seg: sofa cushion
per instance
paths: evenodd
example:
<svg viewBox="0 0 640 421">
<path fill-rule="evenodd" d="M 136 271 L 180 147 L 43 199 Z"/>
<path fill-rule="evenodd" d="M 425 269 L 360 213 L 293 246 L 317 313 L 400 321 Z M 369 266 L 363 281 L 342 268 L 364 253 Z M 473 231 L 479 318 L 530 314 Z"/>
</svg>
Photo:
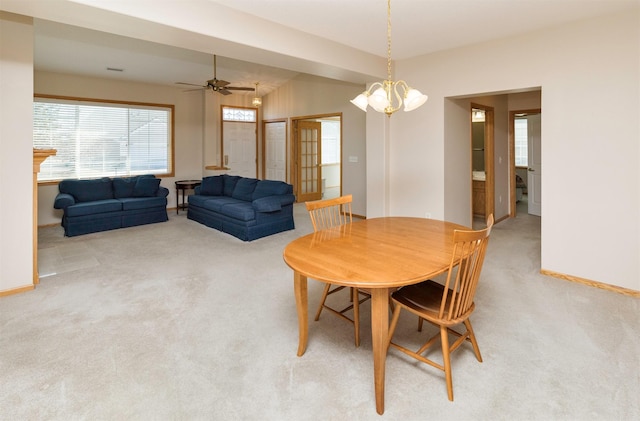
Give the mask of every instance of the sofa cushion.
<svg viewBox="0 0 640 421">
<path fill-rule="evenodd" d="M 288 184 L 281 181 L 269 180 L 260 180 L 257 184 L 253 193 L 252 198 L 254 200 L 264 197 L 268 196 L 285 194 L 292 193 L 292 186 Z"/>
<path fill-rule="evenodd" d="M 219 212 L 224 205 L 231 204 L 243 203 L 243 202 L 233 198 L 224 196 L 210 197 L 212 196 L 197 196 L 193 195 L 189 197 L 189 205 L 193 204 L 194 206 L 198 206 L 212 211 Z"/>
<path fill-rule="evenodd" d="M 81 202 L 66 208 L 65 212 L 65 216 L 70 217 L 96 214 L 112 212 L 117 212 L 122 210 L 122 204 L 120 200 L 112 199 L 107 199 L 105 200 L 97 200 L 89 202 Z"/>
<path fill-rule="evenodd" d="M 59 189 L 60 193 L 64 193 L 72 195 L 77 202 L 87 202 L 99 200 L 114 199 L 111 179 L 105 177 L 100 179 L 80 180 L 64 180 L 59 183 Z"/>
<path fill-rule="evenodd" d="M 132 177 L 130 178 L 113 178 L 113 188 L 114 198 L 118 199 L 121 198 L 132 197 L 134 188 L 138 177 Z"/>
<path fill-rule="evenodd" d="M 241 200 L 249 202 L 253 201 L 252 200 L 252 195 L 258 182 L 258 179 L 248 178 L 242 178 L 238 180 L 238 181 L 232 194 L 232 197 Z"/>
<path fill-rule="evenodd" d="M 218 212 L 226 216 L 236 219 L 244 221 L 250 221 L 255 220 L 255 212 L 251 203 L 249 202 L 238 202 L 234 203 L 229 203 L 222 206 Z"/>
<path fill-rule="evenodd" d="M 214 196 L 219 196 L 223 195 L 224 185 L 224 178 L 221 176 L 210 176 L 202 179 L 201 185 L 199 191 L 199 193 L 203 195 Z"/>
<path fill-rule="evenodd" d="M 232 176 L 225 174 L 223 176 L 224 181 L 224 185 L 223 194 L 230 197 L 232 196 L 233 192 L 238 181 L 241 177 L 239 176 Z"/>
<path fill-rule="evenodd" d="M 166 207 L 167 202 L 165 197 L 153 196 L 155 197 L 134 197 L 118 199 L 122 202 L 122 210 L 146 209 L 159 206 L 163 206 Z"/>
<path fill-rule="evenodd" d="M 153 197 L 157 194 L 160 183 L 160 179 L 156 178 L 138 177 L 135 184 L 133 191 L 133 197 Z"/>
</svg>

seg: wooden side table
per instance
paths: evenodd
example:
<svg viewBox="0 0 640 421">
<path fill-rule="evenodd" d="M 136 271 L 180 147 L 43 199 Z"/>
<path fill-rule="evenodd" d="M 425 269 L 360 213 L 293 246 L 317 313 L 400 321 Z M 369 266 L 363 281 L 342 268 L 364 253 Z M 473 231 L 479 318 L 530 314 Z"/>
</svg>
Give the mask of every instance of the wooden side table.
<svg viewBox="0 0 640 421">
<path fill-rule="evenodd" d="M 185 190 L 192 190 L 196 187 L 201 185 L 201 180 L 181 180 L 175 182 L 176 190 L 176 211 L 178 215 L 180 209 L 187 209 L 189 203 L 185 203 Z M 182 203 L 179 203 L 179 194 L 182 190 Z"/>
</svg>

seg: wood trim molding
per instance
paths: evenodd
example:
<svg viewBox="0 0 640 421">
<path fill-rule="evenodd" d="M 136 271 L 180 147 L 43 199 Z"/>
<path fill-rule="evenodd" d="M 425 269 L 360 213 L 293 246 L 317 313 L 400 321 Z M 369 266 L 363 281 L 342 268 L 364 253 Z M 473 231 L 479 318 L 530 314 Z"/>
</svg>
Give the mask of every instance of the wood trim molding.
<svg viewBox="0 0 640 421">
<path fill-rule="evenodd" d="M 556 272 L 544 269 L 540 269 L 540 273 L 544 275 L 550 276 L 572 282 L 578 283 L 589 286 L 625 295 L 637 298 L 640 298 L 640 291 L 637 291 L 621 287 L 599 282 L 577 277 Z"/>
<path fill-rule="evenodd" d="M 16 294 L 36 289 L 34 285 L 28 285 L 26 286 L 20 287 L 7 290 L 0 291 L 0 297 L 2 297 Z"/>
</svg>

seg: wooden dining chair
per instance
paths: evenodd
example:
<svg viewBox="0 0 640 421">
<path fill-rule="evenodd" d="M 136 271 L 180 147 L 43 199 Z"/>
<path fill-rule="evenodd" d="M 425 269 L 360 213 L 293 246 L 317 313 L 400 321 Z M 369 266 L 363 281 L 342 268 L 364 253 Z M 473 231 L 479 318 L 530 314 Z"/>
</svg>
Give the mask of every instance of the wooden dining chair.
<svg viewBox="0 0 640 421">
<path fill-rule="evenodd" d="M 403 287 L 391 294 L 395 307 L 389 331 L 389 345 L 418 360 L 445 372 L 448 399 L 453 402 L 453 393 L 450 355 L 465 341 L 471 342 L 477 360 L 482 363 L 482 358 L 469 317 L 475 308 L 474 299 L 486 251 L 490 232 L 494 223 L 493 214 L 487 219 L 487 227 L 477 231 L 455 230 L 454 235 L 454 247 L 448 273 L 444 285 L 431 280 Z M 429 339 L 416 352 L 391 341 L 402 309 L 406 309 L 419 317 L 419 330 L 421 330 L 423 319 L 439 328 L 439 332 Z M 440 337 L 444 364 L 440 364 L 422 355 L 436 342 Z M 461 334 L 452 327 L 462 324 L 466 329 Z M 458 339 L 449 346 L 449 334 L 453 334 Z"/>
<path fill-rule="evenodd" d="M 315 232 L 338 226 L 344 225 L 352 223 L 352 195 L 345 195 L 337 198 L 307 202 L 305 204 L 310 216 L 313 226 Z M 332 295 L 348 287 L 327 283 L 324 288 L 318 308 L 314 319 L 318 322 L 321 312 L 325 309 L 344 320 L 348 321 L 354 325 L 355 335 L 355 345 L 359 346 L 360 342 L 359 321 L 359 305 L 371 298 L 370 294 L 357 288 L 348 288 L 350 292 L 350 298 L 349 305 L 343 308 L 334 308 L 327 304 L 327 298 Z M 346 314 L 353 309 L 353 318 L 349 318 Z"/>
</svg>

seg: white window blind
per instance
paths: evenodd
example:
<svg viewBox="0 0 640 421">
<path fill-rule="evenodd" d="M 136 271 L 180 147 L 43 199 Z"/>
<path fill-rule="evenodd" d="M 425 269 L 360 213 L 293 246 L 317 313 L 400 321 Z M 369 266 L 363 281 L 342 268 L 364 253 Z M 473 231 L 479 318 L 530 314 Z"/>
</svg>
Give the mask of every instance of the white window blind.
<svg viewBox="0 0 640 421">
<path fill-rule="evenodd" d="M 168 174 L 172 172 L 172 106 L 119 104 L 52 98 L 34 98 L 33 128 L 33 148 L 56 149 L 57 153 L 43 162 L 37 181 L 49 181 L 66 179 L 126 176 L 141 174 Z"/>
<path fill-rule="evenodd" d="M 340 121 L 331 121 L 323 120 L 321 123 L 322 147 L 322 165 L 336 164 L 340 163 Z"/>
<path fill-rule="evenodd" d="M 526 167 L 528 164 L 528 126 L 526 118 L 518 118 L 514 120 L 515 154 L 515 165 L 517 166 Z"/>
</svg>

